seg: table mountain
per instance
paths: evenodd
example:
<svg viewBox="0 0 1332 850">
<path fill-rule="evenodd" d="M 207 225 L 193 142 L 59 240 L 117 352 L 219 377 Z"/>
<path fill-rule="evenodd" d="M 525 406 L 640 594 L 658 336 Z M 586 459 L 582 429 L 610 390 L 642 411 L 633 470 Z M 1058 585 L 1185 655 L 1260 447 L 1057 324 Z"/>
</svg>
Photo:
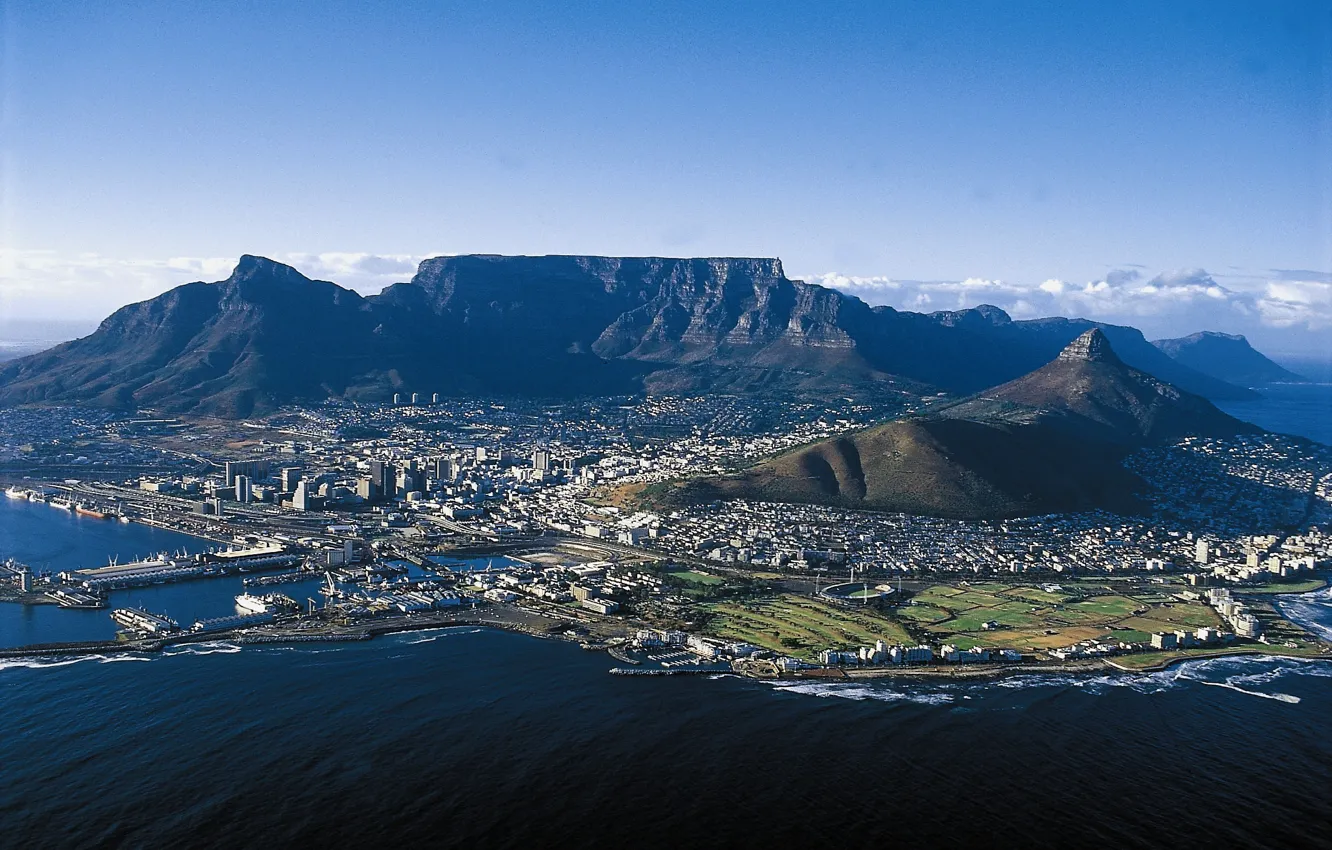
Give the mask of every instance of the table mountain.
<svg viewBox="0 0 1332 850">
<path fill-rule="evenodd" d="M 996 307 L 924 315 L 875 306 L 834 290 L 786 278 L 779 260 L 759 258 L 696 259 L 472 255 L 426 259 L 413 279 L 366 298 L 331 282 L 310 280 L 289 266 L 247 254 L 224 282 L 185 284 L 153 299 L 119 309 L 91 335 L 0 366 L 0 403 L 77 403 L 152 407 L 171 412 L 243 416 L 292 402 L 316 402 L 332 397 L 384 402 L 396 391 L 466 395 L 553 397 L 638 392 L 971 393 L 1035 369 L 1090 326 L 1102 328 L 1126 362 L 1186 389 L 1216 398 L 1250 397 L 1249 392 L 1167 358 L 1136 330 L 1075 319 L 1013 320 Z"/>
</svg>

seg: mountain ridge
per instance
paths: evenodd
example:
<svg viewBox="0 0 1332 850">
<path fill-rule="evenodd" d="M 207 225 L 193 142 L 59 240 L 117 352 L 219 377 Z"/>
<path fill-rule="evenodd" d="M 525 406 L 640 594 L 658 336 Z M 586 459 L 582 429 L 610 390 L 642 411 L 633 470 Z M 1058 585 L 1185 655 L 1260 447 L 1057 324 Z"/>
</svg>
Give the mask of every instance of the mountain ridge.
<svg viewBox="0 0 1332 850">
<path fill-rule="evenodd" d="M 1307 379 L 1281 366 L 1252 347 L 1245 336 L 1209 331 L 1202 331 L 1181 338 L 1153 340 L 1152 344 L 1173 359 L 1192 369 L 1214 377 L 1226 375 L 1226 380 L 1248 386 L 1279 382 L 1303 382 Z"/>
<path fill-rule="evenodd" d="M 1016 321 L 994 306 L 930 315 L 873 306 L 836 290 L 786 277 L 779 259 L 462 255 L 424 260 L 412 280 L 365 297 L 329 281 L 312 280 L 288 265 L 246 254 L 225 281 L 185 283 L 158 297 L 117 309 L 92 335 L 0 366 L 0 404 L 71 403 L 156 407 L 168 412 L 244 416 L 286 404 L 337 398 L 384 402 L 396 391 L 557 397 L 638 392 L 679 393 L 727 392 L 864 393 L 974 392 L 1034 369 L 1089 326 L 1104 328 L 1124 358 L 1162 378 L 1219 398 L 1253 397 L 1250 392 L 1177 364 L 1132 328 L 1062 318 Z"/>
</svg>

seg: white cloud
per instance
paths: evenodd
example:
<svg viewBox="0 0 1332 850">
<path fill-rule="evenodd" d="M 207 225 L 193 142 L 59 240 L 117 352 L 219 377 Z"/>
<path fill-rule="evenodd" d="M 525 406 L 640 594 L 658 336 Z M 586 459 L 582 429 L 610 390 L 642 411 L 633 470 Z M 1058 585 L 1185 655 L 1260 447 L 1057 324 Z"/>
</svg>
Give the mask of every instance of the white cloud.
<svg viewBox="0 0 1332 850">
<path fill-rule="evenodd" d="M 235 266 L 236 258 L 205 258 L 175 257 L 166 261 L 167 268 L 200 276 L 203 279 L 211 280 L 225 278 Z"/>
<path fill-rule="evenodd" d="M 1332 283 L 1320 280 L 1296 281 L 1267 281 L 1263 296 L 1256 301 L 1255 307 L 1265 323 L 1283 328 L 1304 326 L 1311 330 L 1326 330 L 1332 327 Z"/>
<path fill-rule="evenodd" d="M 199 278 L 208 272 L 220 270 L 223 277 L 234 264 L 234 259 L 216 258 L 173 258 L 162 260 L 130 260 L 90 254 L 67 256 L 48 251 L 26 251 L 4 250 L 0 252 L 0 318 L 52 318 L 97 320 L 124 304 L 152 297 L 178 284 Z"/>
<path fill-rule="evenodd" d="M 1134 267 L 1110 270 L 1103 278 L 1081 283 L 1055 278 L 1027 284 L 977 276 L 955 281 L 922 281 L 823 273 L 804 278 L 860 297 L 870 303 L 923 311 L 964 309 L 986 303 L 1001 307 L 1016 319 L 1066 315 L 1137 326 L 1150 336 L 1172 336 L 1208 329 L 1263 335 L 1283 346 L 1276 328 L 1316 333 L 1332 328 L 1332 275 L 1319 272 L 1273 271 L 1271 279 L 1215 275 L 1201 268 L 1171 270 L 1148 277 Z"/>
<path fill-rule="evenodd" d="M 934 281 L 900 280 L 883 276 L 867 277 L 846 276 L 834 272 L 804 277 L 807 281 L 852 294 L 872 304 L 887 304 L 898 308 L 921 309 L 928 307 L 938 310 L 962 309 L 984 303 L 995 303 L 1017 297 L 1027 292 L 1026 288 L 1012 285 L 1001 280 L 974 277 L 959 281 Z"/>
<path fill-rule="evenodd" d="M 178 285 L 196 280 L 213 281 L 225 279 L 237 263 L 238 257 L 174 257 L 163 259 L 129 259 L 90 254 L 65 255 L 43 250 L 0 250 L 0 319 L 31 318 L 63 318 L 98 321 L 123 305 L 154 297 Z M 373 294 L 392 283 L 409 280 L 421 260 L 444 252 L 416 255 L 355 252 L 273 254 L 271 258 L 292 265 L 308 277 L 332 281 L 365 294 Z"/>
<path fill-rule="evenodd" d="M 886 277 L 858 277 L 830 273 L 823 275 L 817 275 L 806 278 L 812 283 L 817 283 L 827 287 L 859 295 L 867 298 L 876 294 L 891 293 L 899 291 L 903 288 L 904 284 Z"/>
<path fill-rule="evenodd" d="M 292 253 L 280 259 L 294 266 L 310 277 L 331 280 L 361 291 L 368 291 L 372 286 L 376 292 L 385 285 L 410 279 L 414 274 L 419 263 L 428 256 L 440 256 L 436 253 L 421 255 L 395 254 L 377 254 L 362 252 L 325 252 L 316 254 Z"/>
</svg>

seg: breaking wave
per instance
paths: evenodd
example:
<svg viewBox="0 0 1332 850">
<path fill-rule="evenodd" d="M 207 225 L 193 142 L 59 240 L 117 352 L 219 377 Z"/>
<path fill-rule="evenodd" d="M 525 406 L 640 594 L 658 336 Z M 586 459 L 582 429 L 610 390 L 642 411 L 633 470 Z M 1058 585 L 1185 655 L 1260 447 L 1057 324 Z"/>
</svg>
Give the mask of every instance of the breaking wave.
<svg viewBox="0 0 1332 850">
<path fill-rule="evenodd" d="M 1318 591 L 1302 594 L 1283 595 L 1278 597 L 1276 601 L 1281 612 L 1289 619 L 1325 640 L 1332 641 L 1332 586 Z"/>
<path fill-rule="evenodd" d="M 443 637 L 481 633 L 483 629 L 475 628 L 442 627 L 436 628 L 419 630 L 402 634 L 403 642 L 408 645 L 431 643 Z M 420 635 L 428 635 L 423 637 Z"/>
<path fill-rule="evenodd" d="M 222 641 L 211 641 L 199 643 L 178 645 L 167 649 L 162 652 L 164 657 L 171 657 L 189 655 L 234 654 L 242 651 L 242 646 Z"/>
<path fill-rule="evenodd" d="M 776 684 L 774 690 L 826 698 L 838 698 L 858 701 L 871 700 L 887 702 L 902 702 L 932 705 L 951 703 L 956 699 L 955 695 L 939 689 L 934 690 L 890 687 L 882 683 L 857 683 L 815 683 L 790 685 L 786 684 Z"/>
<path fill-rule="evenodd" d="M 109 655 L 94 654 L 74 656 L 57 656 L 22 658 L 13 658 L 0 660 L 0 671 L 11 669 L 49 669 L 89 662 L 104 663 L 127 662 L 144 662 L 152 660 L 151 656 L 125 653 L 118 653 Z"/>
<path fill-rule="evenodd" d="M 1292 704 L 1300 703 L 1300 698 L 1273 688 L 1290 677 L 1332 678 L 1332 665 L 1324 660 L 1252 655 L 1195 660 L 1158 672 L 1089 674 L 1028 672 L 980 682 L 907 681 L 888 679 L 852 682 L 772 683 L 777 691 L 827 698 L 941 705 L 961 700 L 983 701 L 987 696 L 1018 691 L 1074 691 L 1097 696 L 1121 688 L 1149 695 L 1197 685 L 1224 688 L 1240 694 Z"/>
</svg>

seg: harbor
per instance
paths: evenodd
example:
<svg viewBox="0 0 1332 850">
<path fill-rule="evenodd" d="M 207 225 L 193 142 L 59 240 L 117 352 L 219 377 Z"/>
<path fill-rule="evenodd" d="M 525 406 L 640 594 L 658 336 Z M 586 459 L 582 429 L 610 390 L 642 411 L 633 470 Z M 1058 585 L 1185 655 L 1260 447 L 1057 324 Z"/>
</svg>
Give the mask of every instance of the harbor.
<svg viewBox="0 0 1332 850">
<path fill-rule="evenodd" d="M 189 581 L 179 580 L 193 573 L 190 559 L 219 548 L 218 543 L 136 522 L 125 523 L 85 516 L 25 498 L 16 498 L 12 487 L 0 501 L 0 531 L 4 536 L 7 557 L 27 568 L 33 577 L 32 592 L 21 594 L 15 580 L 0 581 L 0 586 L 14 591 L 0 607 L 0 648 L 66 642 L 83 645 L 114 640 L 119 626 L 108 615 L 113 609 L 140 608 L 189 624 L 198 619 L 236 614 L 234 597 L 244 591 L 241 572 L 206 574 Z M 44 587 L 35 580 L 42 573 L 55 578 L 61 573 L 89 576 L 93 586 Z M 172 576 L 170 562 L 181 562 L 181 573 Z M 113 562 L 119 565 L 103 572 Z"/>
<path fill-rule="evenodd" d="M 459 547 L 444 551 L 390 545 L 360 563 L 320 564 L 308 549 L 259 538 L 228 547 L 178 535 L 173 538 L 147 524 L 106 523 L 26 499 L 0 499 L 0 522 L 30 537 L 5 568 L 8 588 L 29 588 L 18 600 L 32 604 L 0 608 L 0 643 L 8 656 L 148 652 L 201 639 L 270 643 L 360 639 L 397 632 L 462 625 L 488 626 L 543 637 L 576 641 L 617 661 L 613 676 L 739 673 L 753 678 L 821 681 L 889 678 L 985 678 L 1025 672 L 1102 672 L 1118 670 L 1100 658 L 1065 664 L 1027 658 L 1011 664 L 830 667 L 762 656 L 750 645 L 669 631 L 633 630 L 633 622 L 592 610 L 606 605 L 595 598 L 579 599 L 566 589 L 593 580 L 652 589 L 652 577 L 609 561 L 590 563 L 557 552 L 560 542 Z M 52 543 L 105 542 L 109 531 L 118 545 L 106 555 L 107 566 L 86 566 L 96 556 L 85 547 L 53 552 Z M 123 560 L 124 554 L 147 549 L 158 553 Z M 580 542 L 578 552 L 584 558 L 597 555 Z M 34 585 L 36 574 L 56 584 Z"/>
<path fill-rule="evenodd" d="M 12 587 L 18 566 L 77 581 L 80 585 L 30 593 L 21 605 L 0 605 L 0 657 L 34 657 L 160 651 L 169 646 L 216 639 L 264 643 L 361 640 L 388 633 L 463 625 L 487 626 L 547 637 L 570 630 L 571 622 L 504 606 L 467 606 L 446 587 L 470 572 L 496 574 L 518 562 L 498 556 L 440 557 L 423 568 L 402 561 L 316 571 L 290 568 L 304 563 L 301 557 L 258 546 L 218 554 L 212 542 L 166 532 L 143 523 L 87 522 L 72 512 L 14 497 L 0 501 L 0 531 L 7 531 L 16 558 L 0 585 Z M 87 564 L 117 559 L 124 562 L 96 568 Z M 142 552 L 158 552 L 144 557 L 125 557 Z M 344 608 L 325 609 L 335 601 Z"/>
</svg>

